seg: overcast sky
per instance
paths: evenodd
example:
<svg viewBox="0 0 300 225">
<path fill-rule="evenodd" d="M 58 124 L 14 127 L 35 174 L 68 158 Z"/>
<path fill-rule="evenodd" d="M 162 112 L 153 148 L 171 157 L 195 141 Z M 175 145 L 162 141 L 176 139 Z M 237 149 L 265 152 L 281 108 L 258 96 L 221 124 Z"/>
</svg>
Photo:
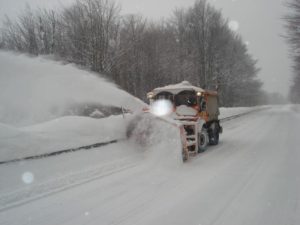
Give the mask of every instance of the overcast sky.
<svg viewBox="0 0 300 225">
<path fill-rule="evenodd" d="M 264 83 L 265 90 L 272 92 L 279 92 L 287 95 L 291 78 L 291 63 L 288 55 L 287 46 L 283 39 L 280 35 L 284 34 L 283 23 L 281 19 L 284 15 L 286 10 L 282 3 L 286 0 L 207 0 L 218 8 L 222 10 L 224 16 L 229 19 L 231 28 L 242 35 L 244 40 L 248 45 L 251 54 L 259 61 L 258 65 L 261 69 L 259 77 Z M 163 17 L 168 18 L 176 7 L 190 7 L 194 2 L 194 0 L 117 0 L 122 5 L 122 14 L 135 13 L 139 13 L 151 19 L 157 20 Z M 0 0 L 0 20 L 6 14 L 14 17 L 25 5 L 27 1 L 33 9 L 35 6 L 50 7 L 59 7 L 68 5 L 75 0 Z"/>
</svg>

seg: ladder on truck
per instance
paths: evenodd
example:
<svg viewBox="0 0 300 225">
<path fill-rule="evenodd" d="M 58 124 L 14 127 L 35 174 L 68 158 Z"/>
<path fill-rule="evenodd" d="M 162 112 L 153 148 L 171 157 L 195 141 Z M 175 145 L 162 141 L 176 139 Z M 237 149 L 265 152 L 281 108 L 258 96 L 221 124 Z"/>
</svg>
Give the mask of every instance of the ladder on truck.
<svg viewBox="0 0 300 225">
<path fill-rule="evenodd" d="M 183 154 L 185 154 L 186 161 L 189 157 L 190 156 L 196 156 L 194 155 L 198 154 L 198 130 L 199 132 L 198 126 L 199 126 L 197 121 L 184 120 L 180 120 L 180 121 L 182 125 L 181 132 L 183 147 Z"/>
</svg>

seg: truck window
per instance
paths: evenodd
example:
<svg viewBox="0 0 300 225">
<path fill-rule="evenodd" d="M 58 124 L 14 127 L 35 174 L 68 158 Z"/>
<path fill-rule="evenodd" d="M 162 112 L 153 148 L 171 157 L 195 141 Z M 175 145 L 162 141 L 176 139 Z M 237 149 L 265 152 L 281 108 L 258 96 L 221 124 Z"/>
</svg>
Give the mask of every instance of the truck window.
<svg viewBox="0 0 300 225">
<path fill-rule="evenodd" d="M 196 106 L 197 104 L 197 99 L 196 95 L 194 91 L 183 91 L 181 92 L 175 96 L 175 105 L 178 106 L 183 105 L 192 106 Z"/>
</svg>

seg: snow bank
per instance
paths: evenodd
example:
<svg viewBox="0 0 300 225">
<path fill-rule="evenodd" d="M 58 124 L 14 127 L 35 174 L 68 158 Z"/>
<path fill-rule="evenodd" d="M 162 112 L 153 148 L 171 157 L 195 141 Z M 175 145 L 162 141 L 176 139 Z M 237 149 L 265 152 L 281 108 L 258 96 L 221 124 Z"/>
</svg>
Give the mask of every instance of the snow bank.
<svg viewBox="0 0 300 225">
<path fill-rule="evenodd" d="M 0 123 L 8 124 L 16 126 L 25 126 L 47 121 L 60 117 L 64 114 L 66 110 L 74 105 L 87 103 L 123 107 L 133 110 L 141 109 L 144 103 L 106 80 L 98 77 L 93 73 L 81 70 L 70 64 L 66 65 L 40 57 L 32 58 L 25 55 L 18 55 L 8 52 L 0 51 Z"/>
<path fill-rule="evenodd" d="M 64 117 L 33 126 L 21 128 L 14 128 L 0 123 L 0 161 L 16 159 L 53 152 L 61 150 L 83 146 L 115 140 L 124 139 L 125 137 L 127 122 L 130 117 L 114 116 L 102 119 L 96 119 L 85 117 L 79 117 L 74 116 L 70 117 Z"/>
<path fill-rule="evenodd" d="M 220 110 L 220 114 L 219 118 L 222 119 L 228 117 L 237 115 L 249 112 L 259 108 L 261 108 L 261 106 L 257 107 L 235 107 L 231 108 L 221 107 Z"/>
<path fill-rule="evenodd" d="M 22 133 L 19 130 L 13 127 L 9 126 L 5 124 L 1 124 L 0 122 L 0 144 L 3 139 L 8 138 L 19 136 Z"/>
</svg>

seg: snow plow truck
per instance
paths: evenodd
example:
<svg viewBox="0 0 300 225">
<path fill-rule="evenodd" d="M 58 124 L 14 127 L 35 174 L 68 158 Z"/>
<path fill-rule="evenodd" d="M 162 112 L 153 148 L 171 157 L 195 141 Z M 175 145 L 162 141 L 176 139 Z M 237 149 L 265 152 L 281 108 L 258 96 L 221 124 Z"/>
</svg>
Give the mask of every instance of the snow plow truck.
<svg viewBox="0 0 300 225">
<path fill-rule="evenodd" d="M 157 88 L 148 93 L 147 96 L 150 102 L 150 109 L 145 109 L 145 113 L 153 113 L 156 117 L 161 119 L 176 126 L 180 129 L 180 133 L 182 146 L 182 161 L 188 161 L 189 157 L 197 155 L 197 154 L 205 151 L 208 145 L 217 145 L 219 142 L 219 135 L 223 130 L 218 119 L 219 113 L 218 100 L 218 96 L 217 92 L 203 89 L 192 85 L 186 81 L 180 82 L 182 83 Z"/>
</svg>

